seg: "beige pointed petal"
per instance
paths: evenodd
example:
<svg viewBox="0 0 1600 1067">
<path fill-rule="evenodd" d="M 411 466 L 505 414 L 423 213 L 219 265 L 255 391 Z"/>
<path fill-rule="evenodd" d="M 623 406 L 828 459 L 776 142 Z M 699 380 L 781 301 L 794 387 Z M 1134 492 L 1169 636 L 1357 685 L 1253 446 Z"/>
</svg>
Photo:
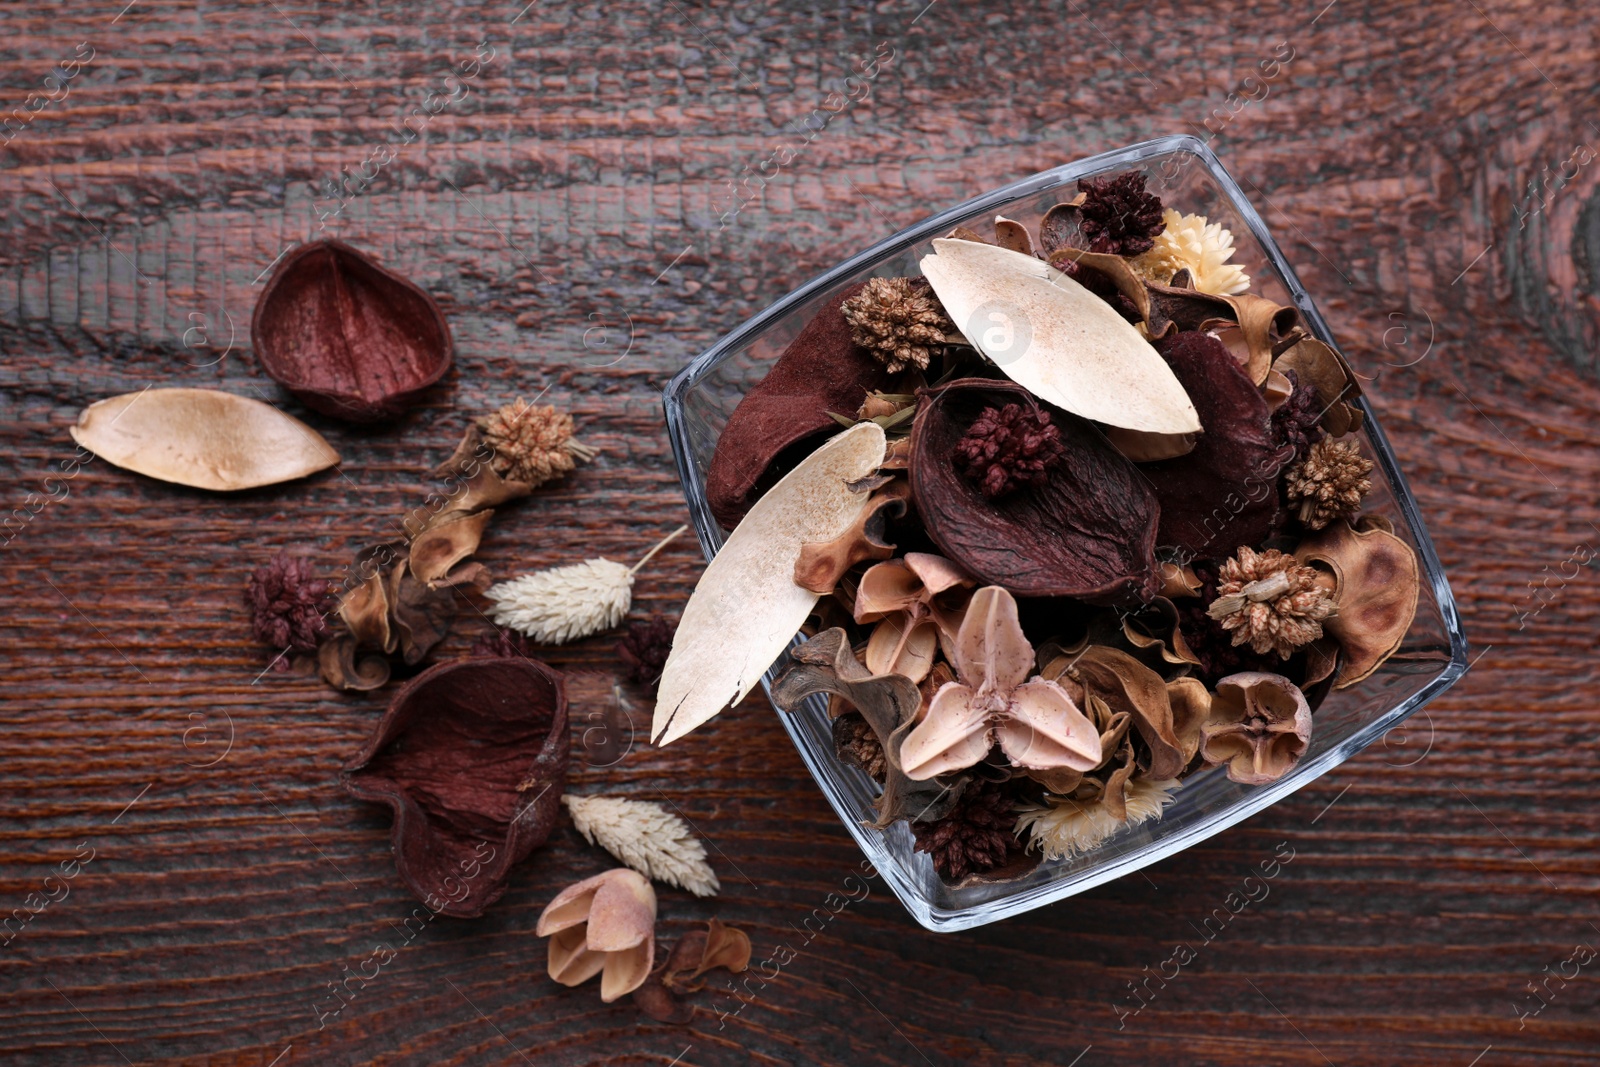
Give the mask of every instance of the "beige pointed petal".
<svg viewBox="0 0 1600 1067">
<path fill-rule="evenodd" d="M 934 658 L 939 646 L 939 629 L 931 619 L 923 618 L 908 626 L 910 619 L 906 613 L 896 613 L 885 617 L 875 626 L 867 644 L 864 657 L 867 668 L 873 674 L 898 674 L 920 683 L 932 669 Z"/>
<path fill-rule="evenodd" d="M 536 935 L 544 937 L 587 921 L 595 894 L 607 875 L 601 874 L 578 882 L 559 893 L 541 913 L 536 926 Z"/>
<path fill-rule="evenodd" d="M 669 744 L 745 697 L 792 641 L 819 597 L 794 583 L 794 570 L 803 544 L 834 539 L 847 529 L 869 502 L 870 494 L 852 492 L 848 485 L 876 471 L 885 457 L 886 438 L 882 427 L 866 421 L 832 438 L 804 459 L 756 502 L 705 570 L 682 615 L 660 683 L 650 736 L 659 745 Z"/>
<path fill-rule="evenodd" d="M 95 402 L 82 411 L 70 432 L 75 442 L 116 466 L 168 482 L 209 490 L 240 490 L 293 480 L 340 463 L 339 455 L 312 428 L 262 401 L 214 390 L 187 388 L 148 389 Z"/>
<path fill-rule="evenodd" d="M 935 596 L 957 586 L 971 586 L 977 584 L 976 580 L 957 564 L 941 556 L 928 553 L 909 552 L 904 555 L 904 565 L 920 579 L 928 596 Z"/>
<path fill-rule="evenodd" d="M 603 1002 L 610 1003 L 638 989 L 645 981 L 653 966 L 654 938 L 642 944 L 622 951 L 606 953 L 601 985 L 601 998 Z"/>
<path fill-rule="evenodd" d="M 923 581 L 908 565 L 906 560 L 896 559 L 872 565 L 864 572 L 859 583 L 854 611 L 855 620 L 862 623 L 876 621 L 891 613 L 906 610 L 920 601 L 924 593 Z"/>
<path fill-rule="evenodd" d="M 601 972 L 605 965 L 607 954 L 590 950 L 586 947 L 584 927 L 580 924 L 559 931 L 552 936 L 549 943 L 547 968 L 549 976 L 558 983 L 569 987 L 579 985 Z"/>
<path fill-rule="evenodd" d="M 926 717 L 904 737 L 899 755 L 903 771 L 908 778 L 919 781 L 971 766 L 983 758 L 992 745 L 987 724 L 987 716 L 975 689 L 956 683 L 950 683 L 940 688 L 929 703 Z"/>
<path fill-rule="evenodd" d="M 1006 721 L 996 730 L 1001 748 L 1016 766 L 1037 770 L 1067 769 L 1079 771 L 1094 770 L 1102 761 L 1101 739 L 1095 726 L 1077 707 L 1064 689 L 1054 682 L 1036 678 L 1012 690 Z"/>
<path fill-rule="evenodd" d="M 593 951 L 613 953 L 632 948 L 653 939 L 657 905 L 656 895 L 649 881 L 642 875 L 628 868 L 616 868 L 599 876 L 599 885 L 593 897 L 587 924 L 587 946 Z"/>
<path fill-rule="evenodd" d="M 1046 263 L 1009 249 L 963 241 L 934 240 L 935 254 L 922 258 L 920 267 L 957 327 L 1007 375 L 1041 399 L 1091 420 L 1148 432 L 1180 434 L 1200 431 L 1198 416 L 1181 384 L 1157 351 L 1106 302 Z"/>
<path fill-rule="evenodd" d="M 1010 592 L 999 586 L 987 586 L 977 591 L 971 600 L 957 638 L 955 651 L 958 676 L 969 686 L 992 689 L 1003 694 L 1023 683 L 1033 671 L 1034 651 L 1020 627 L 1015 599 Z"/>
</svg>

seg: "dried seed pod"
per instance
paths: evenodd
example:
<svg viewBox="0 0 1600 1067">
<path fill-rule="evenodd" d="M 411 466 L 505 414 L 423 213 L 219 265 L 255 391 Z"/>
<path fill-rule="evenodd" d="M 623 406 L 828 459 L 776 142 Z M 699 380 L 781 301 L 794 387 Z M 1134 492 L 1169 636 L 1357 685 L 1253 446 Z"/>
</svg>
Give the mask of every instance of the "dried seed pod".
<svg viewBox="0 0 1600 1067">
<path fill-rule="evenodd" d="M 1299 688 L 1280 675 L 1263 672 L 1246 672 L 1219 679 L 1201 735 L 1200 753 L 1208 762 L 1227 765 L 1227 778 L 1240 784 L 1259 785 L 1274 782 L 1288 772 L 1305 752 L 1312 732 L 1312 716 L 1309 704 Z"/>
<path fill-rule="evenodd" d="M 343 242 L 327 239 L 300 245 L 281 260 L 256 305 L 251 325 L 252 344 L 264 370 L 309 407 L 325 414 L 355 422 L 369 422 L 394 416 L 406 410 L 448 371 L 454 354 L 448 325 L 430 294 Z"/>
<path fill-rule="evenodd" d="M 549 937 L 548 974 L 561 985 L 572 987 L 601 973 L 601 999 L 608 1004 L 642 986 L 653 967 L 657 902 L 653 887 L 642 875 L 626 868 L 617 868 L 577 883 L 564 890 L 546 908 L 538 920 L 536 935 Z"/>
<path fill-rule="evenodd" d="M 1302 542 L 1295 552 L 1297 560 L 1326 570 L 1338 613 L 1325 624 L 1326 632 L 1338 642 L 1344 657 L 1335 689 L 1344 689 L 1366 678 L 1396 651 L 1414 619 L 1420 588 L 1420 574 L 1416 554 L 1409 545 L 1380 526 L 1364 524 L 1361 530 L 1339 520 L 1317 535 Z"/>
<path fill-rule="evenodd" d="M 340 457 L 319 434 L 298 420 L 260 401 L 215 390 L 186 388 L 150 389 L 97 401 L 83 410 L 69 431 L 75 442 L 116 466 L 168 482 L 202 489 L 228 491 L 252 488 L 297 479 L 340 463 Z"/>
<path fill-rule="evenodd" d="M 536 660 L 505 658 L 464 660 L 437 664 L 402 687 L 364 747 L 344 768 L 340 781 L 351 795 L 387 805 L 394 813 L 392 844 L 398 873 L 413 893 L 445 915 L 475 918 L 505 893 L 511 868 L 546 840 L 554 826 L 567 773 L 570 737 L 562 675 Z"/>
</svg>

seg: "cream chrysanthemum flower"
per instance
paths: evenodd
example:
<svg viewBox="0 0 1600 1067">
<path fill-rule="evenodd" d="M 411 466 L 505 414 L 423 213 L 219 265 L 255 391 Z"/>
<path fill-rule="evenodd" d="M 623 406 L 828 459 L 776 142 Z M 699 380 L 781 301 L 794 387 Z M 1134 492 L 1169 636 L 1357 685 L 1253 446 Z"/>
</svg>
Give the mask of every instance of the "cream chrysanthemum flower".
<svg viewBox="0 0 1600 1067">
<path fill-rule="evenodd" d="M 1135 826 L 1160 816 L 1180 784 L 1179 780 L 1152 781 L 1135 778 L 1126 784 L 1126 819 L 1118 819 L 1101 800 L 1083 803 L 1063 797 L 1048 796 L 1045 806 L 1025 808 L 1020 812 L 1015 829 L 1017 836 L 1029 835 L 1028 849 L 1040 849 L 1046 860 L 1069 859 L 1091 850 L 1122 828 Z"/>
<path fill-rule="evenodd" d="M 1154 238 L 1154 246 L 1148 251 L 1130 261 L 1137 273 L 1154 282 L 1165 285 L 1180 270 L 1188 268 L 1197 291 L 1219 295 L 1233 295 L 1245 292 L 1249 286 L 1250 278 L 1239 266 L 1227 262 L 1234 252 L 1233 234 L 1218 223 L 1209 223 L 1204 215 L 1182 215 L 1171 209 L 1166 209 L 1163 216 L 1165 230 Z"/>
</svg>

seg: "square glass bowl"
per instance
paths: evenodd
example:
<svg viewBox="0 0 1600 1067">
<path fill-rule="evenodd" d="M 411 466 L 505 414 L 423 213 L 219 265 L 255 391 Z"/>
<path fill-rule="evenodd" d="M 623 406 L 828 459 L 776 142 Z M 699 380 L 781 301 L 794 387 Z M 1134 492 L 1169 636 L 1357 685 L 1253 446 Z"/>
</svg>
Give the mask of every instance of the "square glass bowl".
<svg viewBox="0 0 1600 1067">
<path fill-rule="evenodd" d="M 1458 679 L 1467 669 L 1467 643 L 1445 575 L 1385 436 L 1362 398 L 1364 450 L 1377 461 L 1365 510 L 1383 514 L 1417 553 L 1423 578 L 1415 619 L 1399 650 L 1377 672 L 1351 689 L 1331 692 L 1316 711 L 1311 745 L 1294 770 L 1273 784 L 1253 787 L 1230 782 L 1218 767 L 1188 777 L 1162 818 L 1116 834 L 1088 853 L 1071 860 L 1046 862 L 1013 883 L 952 888 L 936 877 L 929 856 L 914 852 L 911 832 L 903 822 L 881 831 L 871 827 L 877 785 L 863 773 L 836 760 L 824 699 L 814 697 L 802 710 L 779 717 L 817 782 L 854 838 L 908 910 L 929 930 L 957 932 L 1049 904 L 1125 875 L 1220 832 L 1317 779 L 1391 730 Z M 697 358 L 668 384 L 663 396 L 670 439 L 696 530 L 709 560 L 726 538 L 706 504 L 705 477 L 719 435 L 736 405 L 822 305 L 841 288 L 871 276 L 917 276 L 920 257 L 933 251 L 931 241 L 961 224 L 987 236 L 996 213 L 1022 221 L 1033 230 L 1046 209 L 1075 195 L 1078 178 L 1141 168 L 1163 202 L 1183 212 L 1202 214 L 1232 231 L 1236 244 L 1234 259 L 1251 277 L 1251 292 L 1297 306 L 1309 331 L 1334 346 L 1327 326 L 1255 210 L 1206 145 L 1191 136 L 1174 136 L 1141 143 L 1049 170 L 954 206 L 861 252 L 776 302 Z M 769 691 L 774 671 L 763 680 Z"/>
</svg>

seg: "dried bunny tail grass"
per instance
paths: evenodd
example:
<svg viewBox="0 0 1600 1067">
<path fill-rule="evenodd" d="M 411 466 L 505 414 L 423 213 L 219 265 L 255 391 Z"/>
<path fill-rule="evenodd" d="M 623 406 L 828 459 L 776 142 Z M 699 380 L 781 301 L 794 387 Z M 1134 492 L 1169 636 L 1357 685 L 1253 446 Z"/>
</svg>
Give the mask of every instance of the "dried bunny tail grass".
<svg viewBox="0 0 1600 1067">
<path fill-rule="evenodd" d="M 1157 781 L 1135 779 L 1128 782 L 1126 788 L 1127 819 L 1118 819 L 1100 802 L 1085 805 L 1066 798 L 1051 797 L 1045 807 L 1033 807 L 1022 810 L 1016 822 L 1015 833 L 1020 837 L 1026 834 L 1030 837 L 1028 848 L 1039 848 L 1046 860 L 1070 859 L 1093 849 L 1123 827 L 1130 828 L 1159 817 L 1181 783 L 1176 779 Z"/>
<path fill-rule="evenodd" d="M 599 845 L 627 866 L 656 881 L 674 885 L 700 897 L 714 896 L 721 887 L 707 860 L 705 848 L 686 822 L 655 803 L 614 797 L 566 795 L 562 797 L 577 829 L 590 843 Z"/>
<path fill-rule="evenodd" d="M 490 618 L 499 626 L 512 629 L 544 644 L 560 644 L 617 627 L 631 606 L 631 590 L 635 573 L 688 527 L 681 527 L 657 544 L 632 568 L 604 558 L 538 571 L 490 587 L 484 595 L 494 603 Z"/>
</svg>

